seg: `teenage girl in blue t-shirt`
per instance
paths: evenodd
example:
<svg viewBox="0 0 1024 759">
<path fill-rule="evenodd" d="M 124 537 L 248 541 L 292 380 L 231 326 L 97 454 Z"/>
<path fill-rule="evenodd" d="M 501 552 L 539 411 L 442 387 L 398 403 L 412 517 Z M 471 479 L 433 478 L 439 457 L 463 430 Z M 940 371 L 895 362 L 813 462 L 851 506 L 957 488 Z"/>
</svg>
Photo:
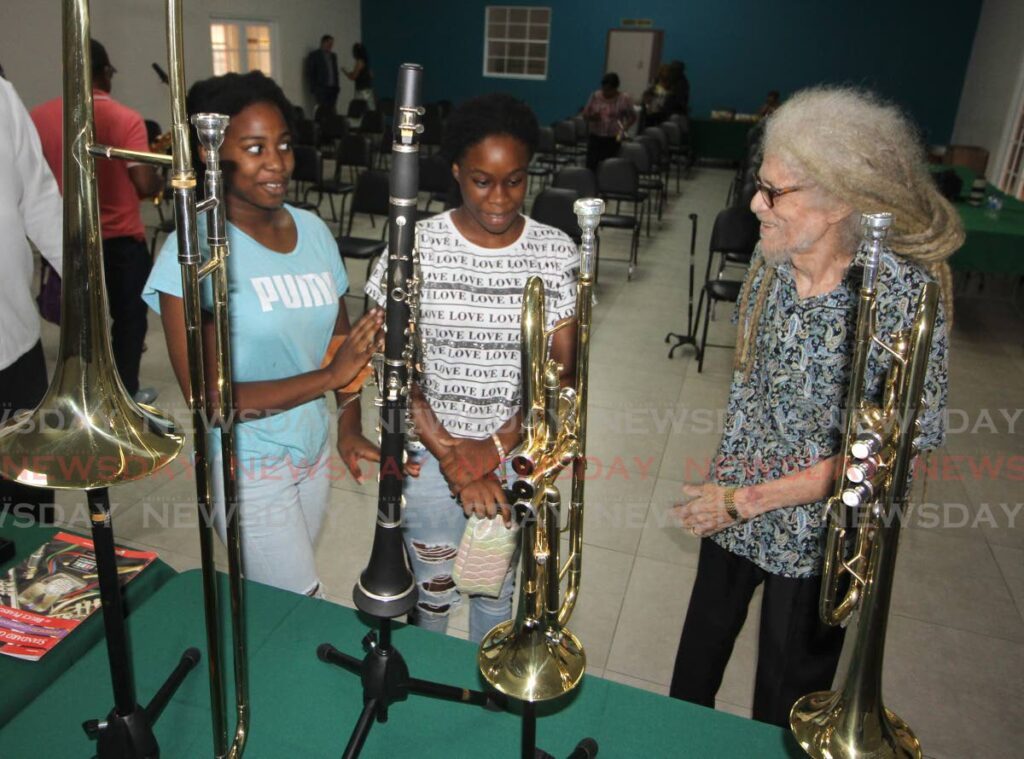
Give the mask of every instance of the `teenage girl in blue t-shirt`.
<svg viewBox="0 0 1024 759">
<path fill-rule="evenodd" d="M 366 365 L 379 342 L 383 314 L 376 308 L 350 327 L 342 296 L 349 285 L 333 236 L 317 216 L 284 205 L 294 163 L 289 124 L 293 110 L 280 88 L 262 73 L 254 72 L 245 75 L 231 74 L 196 83 L 188 94 L 188 112 L 217 112 L 231 116 L 220 155 L 225 169 L 225 198 L 230 254 L 228 261 L 229 299 L 235 401 L 240 510 L 244 568 L 247 578 L 311 596 L 322 593 L 312 551 L 329 499 L 328 415 L 324 395 L 349 383 Z M 184 315 L 175 237 L 166 242 L 143 294 L 148 303 L 160 312 L 173 370 L 187 398 L 189 381 Z M 219 466 L 214 467 L 214 492 L 218 503 L 217 524 L 223 538 L 223 500 Z M 349 336 L 330 361 L 320 365 L 333 335 Z M 213 324 L 204 318 L 205 345 L 213 345 Z M 204 306 L 210 303 L 208 285 L 204 291 Z M 210 376 L 207 388 L 217 388 Z"/>
</svg>

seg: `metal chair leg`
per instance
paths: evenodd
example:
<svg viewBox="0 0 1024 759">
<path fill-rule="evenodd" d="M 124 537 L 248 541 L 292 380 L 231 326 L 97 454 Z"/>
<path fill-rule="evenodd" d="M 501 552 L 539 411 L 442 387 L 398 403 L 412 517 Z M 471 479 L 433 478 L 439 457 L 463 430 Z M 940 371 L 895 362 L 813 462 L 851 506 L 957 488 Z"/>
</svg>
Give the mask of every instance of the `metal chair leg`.
<svg viewBox="0 0 1024 759">
<path fill-rule="evenodd" d="M 709 317 L 712 299 L 708 293 L 708 296 L 704 318 L 704 323 L 702 332 L 701 345 L 698 360 L 698 373 L 702 372 L 705 353 L 706 353 L 708 325 L 710 321 Z"/>
</svg>

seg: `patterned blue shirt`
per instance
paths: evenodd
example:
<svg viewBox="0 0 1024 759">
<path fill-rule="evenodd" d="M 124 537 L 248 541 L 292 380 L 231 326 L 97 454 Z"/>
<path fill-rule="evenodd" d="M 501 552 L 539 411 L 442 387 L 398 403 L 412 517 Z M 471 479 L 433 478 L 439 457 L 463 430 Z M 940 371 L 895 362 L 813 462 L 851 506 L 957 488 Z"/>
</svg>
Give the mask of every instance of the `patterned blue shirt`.
<svg viewBox="0 0 1024 759">
<path fill-rule="evenodd" d="M 843 414 L 853 351 L 860 267 L 852 266 L 845 280 L 829 293 L 800 299 L 797 294 L 791 264 L 778 265 L 755 333 L 756 351 L 748 380 L 740 370 L 734 371 L 722 439 L 712 467 L 711 479 L 722 485 L 739 487 L 773 480 L 808 468 L 840 452 L 844 426 Z M 711 537 L 719 545 L 776 575 L 798 578 L 820 575 L 826 523 L 824 501 L 772 510 L 741 525 L 733 526 Z M 887 251 L 882 254 L 877 284 L 876 323 L 880 336 L 910 327 L 920 288 L 931 278 L 921 267 Z M 919 415 L 920 432 L 915 441 L 920 450 L 931 450 L 942 444 L 945 431 L 948 341 L 944 314 L 940 304 L 926 376 L 923 407 Z M 879 401 L 889 361 L 877 347 L 868 359 L 867 398 Z M 752 305 L 771 266 L 765 264 L 754 273 L 749 296 Z"/>
</svg>

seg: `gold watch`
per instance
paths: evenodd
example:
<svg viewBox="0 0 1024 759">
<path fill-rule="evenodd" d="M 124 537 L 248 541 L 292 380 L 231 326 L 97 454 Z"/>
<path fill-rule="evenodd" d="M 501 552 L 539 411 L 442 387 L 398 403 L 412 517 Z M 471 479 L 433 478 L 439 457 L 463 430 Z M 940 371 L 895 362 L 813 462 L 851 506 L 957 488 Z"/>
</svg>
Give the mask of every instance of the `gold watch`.
<svg viewBox="0 0 1024 759">
<path fill-rule="evenodd" d="M 726 511 L 729 516 L 735 523 L 740 524 L 744 523 L 748 520 L 740 516 L 737 510 L 735 502 L 735 495 L 738 488 L 726 488 L 724 492 L 724 503 Z"/>
</svg>

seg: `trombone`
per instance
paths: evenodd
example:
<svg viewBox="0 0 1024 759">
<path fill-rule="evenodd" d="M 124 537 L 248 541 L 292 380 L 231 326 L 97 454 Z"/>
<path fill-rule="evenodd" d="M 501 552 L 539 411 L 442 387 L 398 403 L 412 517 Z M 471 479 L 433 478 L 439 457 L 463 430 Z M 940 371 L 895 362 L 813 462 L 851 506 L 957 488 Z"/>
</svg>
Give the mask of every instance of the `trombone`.
<svg viewBox="0 0 1024 759">
<path fill-rule="evenodd" d="M 577 288 L 577 342 L 575 387 L 559 388 L 560 367 L 546 352 L 548 334 L 544 327 L 544 285 L 540 277 L 531 277 L 524 290 L 521 324 L 521 363 L 523 440 L 511 455 L 512 468 L 520 478 L 513 485 L 514 509 L 522 524 L 520 598 L 514 619 L 500 624 L 485 635 L 478 650 L 478 665 L 483 676 L 496 690 L 523 702 L 522 756 L 534 757 L 535 739 L 535 703 L 555 698 L 573 690 L 583 677 L 587 658 L 581 642 L 566 626 L 578 597 L 581 576 L 586 444 L 589 350 L 597 247 L 596 231 L 605 205 L 600 198 L 578 199 L 573 206 L 582 232 L 579 278 Z M 567 520 L 569 555 L 564 565 L 559 562 L 561 497 L 554 480 L 568 466 L 572 467 L 572 488 Z M 567 582 L 564 594 L 559 591 L 563 577 Z"/>
<path fill-rule="evenodd" d="M 244 751 L 249 721 L 248 675 L 244 628 L 240 536 L 231 410 L 233 406 L 227 301 L 227 243 L 222 182 L 218 153 L 229 118 L 216 114 L 198 114 L 192 118 L 207 157 L 206 198 L 197 203 L 185 103 L 182 0 L 165 0 L 172 117 L 172 155 L 134 151 L 94 143 L 88 0 L 63 0 L 64 93 L 64 281 L 61 312 L 65 315 L 54 379 L 38 409 L 17 417 L 0 432 L 2 475 L 26 484 L 88 491 L 93 528 L 105 527 L 103 541 L 96 539 L 98 561 L 107 539 L 113 548 L 105 486 L 143 479 L 168 463 L 182 450 L 184 435 L 171 419 L 152 408 L 137 405 L 124 389 L 115 368 L 106 327 L 106 306 L 98 202 L 93 156 L 170 166 L 182 277 L 190 373 L 189 403 L 193 418 L 198 506 L 202 523 L 200 537 L 215 756 L 240 757 Z M 206 402 L 199 282 L 209 275 L 213 285 L 218 389 L 224 414 L 219 414 L 227 516 L 228 556 L 236 703 L 236 729 L 228 744 L 216 571 L 214 563 L 210 459 L 205 431 L 212 416 Z M 124 672 L 114 675 L 117 706 L 112 715 L 122 717 L 136 710 L 116 584 L 104 599 L 115 613 L 104 613 L 113 670 L 122 667 Z M 203 262 L 197 236 L 196 214 L 208 212 L 209 259 Z M 174 689 L 165 687 L 145 710 L 150 725 Z M 186 654 L 190 666 L 171 677 L 179 682 L 199 658 L 192 648 Z M 95 726 L 102 756 L 109 717 L 107 723 Z M 156 750 L 155 740 L 140 755 Z M 121 647 L 115 665 L 114 647 Z"/>
<path fill-rule="evenodd" d="M 218 153 L 230 118 L 220 114 L 196 114 L 191 118 L 206 157 L 205 199 L 196 202 L 196 176 L 192 166 L 186 104 L 181 0 L 166 0 L 166 13 L 172 120 L 172 165 L 170 175 L 177 232 L 178 260 L 181 267 L 189 372 L 188 404 L 192 413 L 197 496 L 200 525 L 200 542 L 214 749 L 215 757 L 236 759 L 244 754 L 250 718 L 247 651 L 244 618 L 244 597 L 236 458 L 234 440 L 234 403 L 231 364 L 227 268 L 228 249 L 223 182 Z M 229 743 L 223 667 L 220 649 L 220 605 L 214 555 L 214 532 L 211 458 L 206 430 L 215 417 L 220 434 L 220 456 L 223 475 L 228 561 L 228 583 L 231 620 L 235 693 L 235 729 Z M 209 408 L 203 343 L 200 282 L 208 276 L 212 283 L 217 395 L 220 409 Z M 211 257 L 204 262 L 198 243 L 197 214 L 207 213 L 207 241 Z"/>
<path fill-rule="evenodd" d="M 82 725 L 88 737 L 96 741 L 98 757 L 156 757 L 160 753 L 152 728 L 166 704 L 200 658 L 195 648 L 186 649 L 175 668 L 145 708 L 138 704 L 128 649 L 107 486 L 144 479 L 173 460 L 183 447 L 184 434 L 170 418 L 153 408 L 136 404 L 124 388 L 114 364 L 106 320 L 107 309 L 94 155 L 167 165 L 171 158 L 95 144 L 88 0 L 65 0 L 62 7 L 63 85 L 63 174 L 64 178 L 62 324 L 58 359 L 53 380 L 38 408 L 18 415 L 0 431 L 0 474 L 25 484 L 85 492 L 88 503 L 115 706 L 103 721 L 90 719 Z"/>
<path fill-rule="evenodd" d="M 841 459 L 844 469 L 826 509 L 828 522 L 819 610 L 822 621 L 832 626 L 848 623 L 856 610 L 860 612 L 847 669 L 837 690 L 811 693 L 796 701 L 790 712 L 790 729 L 808 755 L 825 759 L 922 757 L 920 744 L 910 727 L 883 704 L 881 687 L 885 640 L 900 529 L 900 511 L 905 501 L 915 449 L 914 441 L 938 305 L 938 285 L 929 281 L 921 291 L 910 328 L 883 340 L 878 336 L 875 324 L 876 281 L 883 242 L 892 223 L 891 213 L 864 214 L 866 264 L 860 293 L 851 376 L 847 399 L 848 415 Z M 865 380 L 869 354 L 875 347 L 891 357 L 880 405 L 865 400 Z M 856 537 L 848 534 L 851 515 L 856 519 Z M 840 598 L 840 583 L 848 576 L 848 589 Z"/>
</svg>

